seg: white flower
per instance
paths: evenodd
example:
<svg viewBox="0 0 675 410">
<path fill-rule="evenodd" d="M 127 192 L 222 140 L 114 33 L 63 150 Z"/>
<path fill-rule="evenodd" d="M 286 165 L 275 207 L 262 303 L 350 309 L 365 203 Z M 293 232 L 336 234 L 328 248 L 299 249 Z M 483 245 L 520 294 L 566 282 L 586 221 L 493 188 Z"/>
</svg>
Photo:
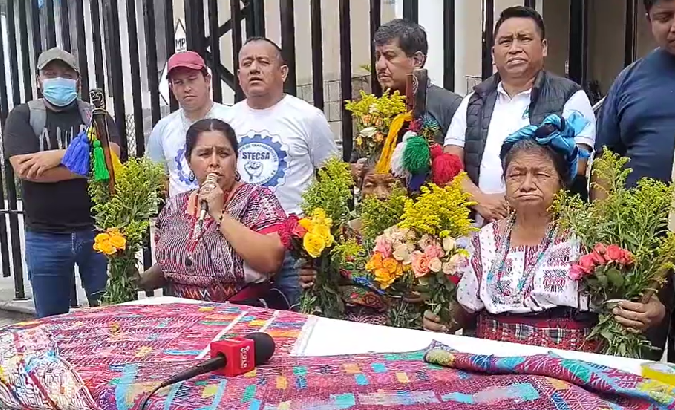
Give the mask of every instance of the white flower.
<svg viewBox="0 0 675 410">
<path fill-rule="evenodd" d="M 454 238 L 448 236 L 443 239 L 443 248 L 446 252 L 450 252 L 451 251 L 455 248 L 456 242 Z"/>
</svg>

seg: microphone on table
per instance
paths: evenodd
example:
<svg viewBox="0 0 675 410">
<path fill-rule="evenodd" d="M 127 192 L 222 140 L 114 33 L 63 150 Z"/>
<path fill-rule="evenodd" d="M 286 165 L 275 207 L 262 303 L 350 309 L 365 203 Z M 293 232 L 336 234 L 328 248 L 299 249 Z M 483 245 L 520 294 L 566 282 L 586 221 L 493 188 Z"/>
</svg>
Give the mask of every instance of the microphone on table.
<svg viewBox="0 0 675 410">
<path fill-rule="evenodd" d="M 199 216 L 198 221 L 200 228 L 203 228 L 203 224 L 206 217 L 208 213 L 208 203 L 204 200 L 200 200 L 200 212 Z M 208 184 L 216 184 L 218 176 L 214 173 L 209 173 L 206 179 L 202 185 L 202 187 Z"/>
<path fill-rule="evenodd" d="M 232 377 L 248 373 L 256 367 L 267 363 L 274 353 L 275 347 L 275 342 L 269 334 L 260 332 L 254 332 L 242 337 L 210 342 L 210 358 L 164 381 L 148 394 L 139 408 L 143 410 L 152 396 L 159 390 L 168 386 L 191 379 L 200 375 L 212 372 L 228 377 Z"/>
</svg>

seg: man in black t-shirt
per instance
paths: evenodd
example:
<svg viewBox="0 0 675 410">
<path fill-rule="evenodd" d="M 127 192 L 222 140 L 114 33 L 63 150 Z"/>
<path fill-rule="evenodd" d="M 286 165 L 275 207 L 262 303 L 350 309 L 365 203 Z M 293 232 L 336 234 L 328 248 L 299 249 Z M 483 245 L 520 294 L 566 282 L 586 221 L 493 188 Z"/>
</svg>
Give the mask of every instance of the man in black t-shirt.
<svg viewBox="0 0 675 410">
<path fill-rule="evenodd" d="M 41 54 L 37 62 L 38 84 L 45 98 L 17 106 L 10 113 L 3 132 L 4 152 L 21 182 L 25 227 L 25 249 L 29 278 L 31 282 L 37 318 L 68 312 L 74 276 L 74 264 L 78 264 L 81 280 L 91 304 L 96 303 L 105 290 L 107 278 L 107 262 L 105 256 L 93 251 L 94 230 L 86 179 L 72 173 L 60 163 L 70 142 L 89 124 L 91 110 L 87 104 L 77 98 L 79 83 L 79 71 L 77 61 L 73 55 L 56 47 Z M 111 148 L 119 154 L 119 134 L 109 118 Z"/>
</svg>

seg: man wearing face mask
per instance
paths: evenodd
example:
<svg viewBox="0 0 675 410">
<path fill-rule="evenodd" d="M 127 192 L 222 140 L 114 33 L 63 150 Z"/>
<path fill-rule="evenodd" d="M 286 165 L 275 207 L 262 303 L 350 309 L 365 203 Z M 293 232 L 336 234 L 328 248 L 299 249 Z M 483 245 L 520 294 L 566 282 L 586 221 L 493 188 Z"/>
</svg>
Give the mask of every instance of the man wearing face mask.
<svg viewBox="0 0 675 410">
<path fill-rule="evenodd" d="M 284 93 L 284 84 L 288 71 L 279 47 L 267 38 L 255 37 L 248 40 L 240 50 L 238 80 L 247 99 L 233 105 L 230 123 L 237 134 L 239 145 L 238 174 L 244 182 L 266 186 L 273 190 L 287 214 L 301 212 L 302 195 L 313 181 L 315 170 L 321 167 L 327 159 L 338 154 L 333 134 L 323 112 L 300 99 Z M 298 270 L 292 257 L 287 257 L 281 270 L 274 279 L 275 285 L 287 297 L 290 306 L 296 305 L 301 293 Z"/>
<path fill-rule="evenodd" d="M 56 47 L 42 53 L 37 60 L 38 85 L 44 97 L 16 107 L 9 114 L 4 131 L 4 152 L 21 182 L 25 227 L 25 249 L 29 278 L 31 282 L 37 318 L 68 313 L 74 276 L 74 264 L 78 264 L 81 280 L 91 305 L 95 305 L 105 290 L 107 278 L 107 264 L 105 256 L 92 250 L 95 232 L 91 215 L 91 203 L 87 188 L 87 180 L 67 170 L 61 162 L 68 145 L 91 121 L 91 106 L 78 99 L 79 71 L 76 57 Z M 119 134 L 112 120 L 107 118 L 112 150 L 119 154 Z"/>
</svg>

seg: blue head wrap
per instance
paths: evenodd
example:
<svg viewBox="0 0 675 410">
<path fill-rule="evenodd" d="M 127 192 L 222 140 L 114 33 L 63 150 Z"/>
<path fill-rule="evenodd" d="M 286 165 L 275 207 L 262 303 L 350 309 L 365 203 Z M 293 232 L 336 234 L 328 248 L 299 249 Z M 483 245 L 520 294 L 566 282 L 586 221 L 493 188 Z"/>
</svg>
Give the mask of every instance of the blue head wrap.
<svg viewBox="0 0 675 410">
<path fill-rule="evenodd" d="M 563 157 L 567 163 L 570 173 L 570 179 L 573 180 L 577 173 L 578 163 L 579 158 L 590 158 L 590 153 L 578 148 L 574 139 L 578 134 L 588 126 L 590 122 L 578 112 L 573 112 L 572 115 L 565 119 L 555 114 L 552 114 L 545 118 L 541 125 L 537 126 L 532 125 L 526 126 L 517 131 L 506 138 L 501 148 L 500 157 L 503 159 L 506 155 L 517 142 L 525 140 L 532 140 L 542 146 L 548 146 Z"/>
</svg>

